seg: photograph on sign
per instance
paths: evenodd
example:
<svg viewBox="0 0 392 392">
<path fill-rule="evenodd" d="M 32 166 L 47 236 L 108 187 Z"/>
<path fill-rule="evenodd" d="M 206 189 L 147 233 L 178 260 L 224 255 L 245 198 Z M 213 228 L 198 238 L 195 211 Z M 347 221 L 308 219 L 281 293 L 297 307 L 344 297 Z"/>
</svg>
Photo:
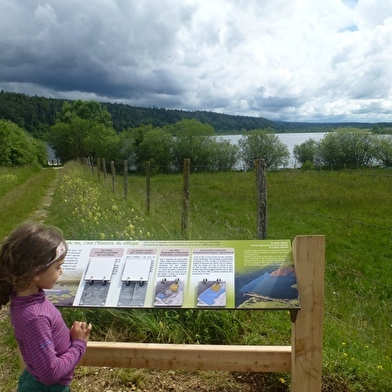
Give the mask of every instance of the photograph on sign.
<svg viewBox="0 0 392 392">
<path fill-rule="evenodd" d="M 125 263 L 121 280 L 121 289 L 118 302 L 118 307 L 140 307 L 144 306 L 148 286 L 151 264 L 151 259 L 136 259 L 128 258 Z"/>
<path fill-rule="evenodd" d="M 115 260 L 111 258 L 93 258 L 90 262 L 87 268 L 84 279 L 85 283 L 83 292 L 79 304 L 86 306 L 105 306 L 106 300 L 109 290 Z"/>
<path fill-rule="evenodd" d="M 198 293 L 197 300 L 197 307 L 226 307 L 226 282 L 220 280 L 210 281 L 204 280 L 199 282 L 197 289 Z"/>
<path fill-rule="evenodd" d="M 173 306 L 175 307 L 182 306 L 183 302 L 184 289 L 184 285 L 183 281 L 178 280 L 167 280 L 163 279 L 161 282 L 157 282 L 155 290 L 155 297 L 154 306 Z"/>
</svg>

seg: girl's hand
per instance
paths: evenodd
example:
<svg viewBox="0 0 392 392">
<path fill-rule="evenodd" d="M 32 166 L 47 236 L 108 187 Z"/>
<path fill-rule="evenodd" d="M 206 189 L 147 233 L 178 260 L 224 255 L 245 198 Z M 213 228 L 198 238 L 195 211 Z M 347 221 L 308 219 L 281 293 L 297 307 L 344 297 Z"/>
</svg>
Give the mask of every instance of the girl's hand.
<svg viewBox="0 0 392 392">
<path fill-rule="evenodd" d="M 92 329 L 92 327 L 91 323 L 88 324 L 85 322 L 74 321 L 74 322 L 70 330 L 72 340 L 76 339 L 81 340 L 87 342 L 89 339 L 90 333 Z"/>
</svg>

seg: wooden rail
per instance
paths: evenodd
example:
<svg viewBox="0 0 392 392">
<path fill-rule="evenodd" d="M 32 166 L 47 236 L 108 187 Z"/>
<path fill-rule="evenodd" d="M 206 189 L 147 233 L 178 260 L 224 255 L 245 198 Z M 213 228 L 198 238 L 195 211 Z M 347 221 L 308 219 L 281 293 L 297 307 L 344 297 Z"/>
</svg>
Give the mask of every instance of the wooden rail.
<svg viewBox="0 0 392 392">
<path fill-rule="evenodd" d="M 291 372 L 291 346 L 249 346 L 197 345 L 139 343 L 125 343 L 89 342 L 87 350 L 79 365 L 84 366 L 134 368 L 170 369 L 199 370 L 234 371 L 251 372 Z"/>
</svg>

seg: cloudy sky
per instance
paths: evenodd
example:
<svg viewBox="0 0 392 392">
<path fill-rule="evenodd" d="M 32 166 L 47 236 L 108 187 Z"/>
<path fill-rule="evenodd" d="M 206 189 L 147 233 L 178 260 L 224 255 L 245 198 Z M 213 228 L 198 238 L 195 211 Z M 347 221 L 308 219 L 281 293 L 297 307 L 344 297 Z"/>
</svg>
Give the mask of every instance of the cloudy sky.
<svg viewBox="0 0 392 392">
<path fill-rule="evenodd" d="M 392 121 L 392 0 L 81 0 L 0 0 L 0 90 L 48 97 L 119 102 L 136 106 L 174 108 L 188 110 L 206 110 L 229 114 L 263 117 L 273 120 L 321 122 L 353 121 L 366 122 Z"/>
</svg>

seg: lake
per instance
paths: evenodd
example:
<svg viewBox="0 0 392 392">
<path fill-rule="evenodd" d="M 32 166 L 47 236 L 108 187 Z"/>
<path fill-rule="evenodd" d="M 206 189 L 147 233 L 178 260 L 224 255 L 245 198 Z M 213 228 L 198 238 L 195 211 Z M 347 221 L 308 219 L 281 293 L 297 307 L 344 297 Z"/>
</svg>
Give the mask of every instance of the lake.
<svg viewBox="0 0 392 392">
<path fill-rule="evenodd" d="M 293 150 L 295 145 L 298 145 L 310 139 L 317 141 L 319 141 L 323 138 L 326 133 L 320 132 L 312 132 L 308 133 L 280 133 L 282 134 L 277 133 L 276 135 L 280 140 L 283 143 L 287 146 L 291 155 L 288 164 L 287 168 L 294 168 L 296 164 L 295 160 L 293 156 Z M 222 135 L 218 136 L 218 140 L 229 140 L 232 144 L 237 144 L 242 135 Z M 240 168 L 241 164 L 238 165 L 238 168 Z"/>
</svg>

